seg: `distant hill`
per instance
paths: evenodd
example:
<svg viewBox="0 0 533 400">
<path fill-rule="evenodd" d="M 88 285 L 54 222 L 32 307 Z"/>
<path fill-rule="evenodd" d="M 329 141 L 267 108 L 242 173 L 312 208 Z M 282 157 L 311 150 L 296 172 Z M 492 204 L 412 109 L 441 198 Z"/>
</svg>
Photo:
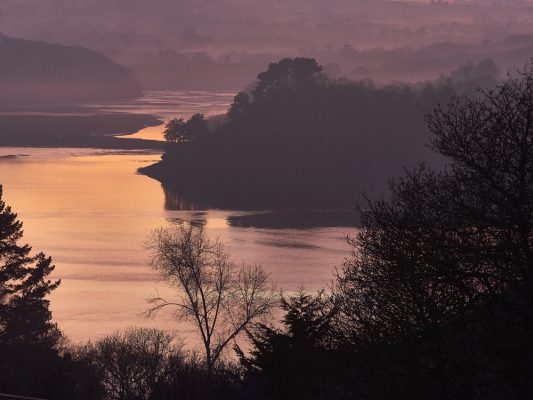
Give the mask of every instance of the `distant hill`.
<svg viewBox="0 0 533 400">
<path fill-rule="evenodd" d="M 132 71 L 116 63 L 100 53 L 80 47 L 73 47 L 28 40 L 12 38 L 0 35 L 0 106 L 28 105 L 58 103 L 74 103 L 88 101 L 98 101 L 130 98 L 138 96 L 141 92 L 139 83 Z"/>
</svg>

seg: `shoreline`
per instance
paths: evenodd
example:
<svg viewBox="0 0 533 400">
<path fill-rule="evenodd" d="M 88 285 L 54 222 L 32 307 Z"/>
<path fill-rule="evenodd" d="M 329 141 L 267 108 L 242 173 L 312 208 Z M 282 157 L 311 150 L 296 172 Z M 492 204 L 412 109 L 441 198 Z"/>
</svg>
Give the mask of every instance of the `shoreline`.
<svg viewBox="0 0 533 400">
<path fill-rule="evenodd" d="M 36 115 L 32 114 L 20 115 L 0 115 L 0 147 L 75 148 L 117 149 L 130 150 L 163 150 L 166 142 L 140 139 L 119 137 L 132 135 L 147 127 L 158 126 L 162 124 L 161 120 L 151 115 L 145 114 L 136 114 L 107 112 L 103 113 L 78 115 Z"/>
<path fill-rule="evenodd" d="M 268 210 L 273 213 L 256 219 L 248 218 L 234 220 L 236 224 L 255 226 L 260 226 L 264 224 L 263 217 L 270 219 L 275 215 L 276 220 L 296 211 L 302 214 L 306 213 L 323 212 L 330 213 L 329 217 L 335 214 L 333 219 L 325 218 L 328 222 L 325 226 L 342 226 L 341 221 L 356 208 L 358 198 L 351 193 L 338 194 L 331 197 L 322 195 L 324 190 L 329 193 L 329 188 L 316 188 L 311 192 L 307 191 L 302 192 L 298 186 L 293 188 L 285 184 L 271 185 L 266 189 L 257 184 L 253 184 L 236 176 L 232 182 L 223 183 L 214 181 L 206 176 L 190 179 L 168 165 L 163 159 L 155 163 L 139 168 L 137 172 L 160 183 L 165 193 L 165 207 L 170 210 L 180 210 L 183 205 L 192 205 L 198 209 L 214 209 L 234 211 L 255 211 Z"/>
</svg>

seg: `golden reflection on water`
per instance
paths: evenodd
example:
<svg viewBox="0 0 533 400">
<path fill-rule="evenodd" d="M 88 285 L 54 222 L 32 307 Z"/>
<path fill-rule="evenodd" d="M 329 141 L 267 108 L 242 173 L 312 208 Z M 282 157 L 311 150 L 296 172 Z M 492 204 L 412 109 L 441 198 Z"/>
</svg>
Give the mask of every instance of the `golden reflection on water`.
<svg viewBox="0 0 533 400">
<path fill-rule="evenodd" d="M 152 126 L 144 128 L 133 134 L 129 135 L 121 135 L 116 137 L 126 139 L 141 139 L 146 140 L 165 141 L 163 136 L 163 132 L 165 128 L 164 124 L 156 126 Z"/>
<path fill-rule="evenodd" d="M 279 230 L 229 227 L 227 219 L 231 212 L 219 210 L 165 210 L 165 196 L 159 183 L 149 178 L 135 173 L 137 168 L 160 159 L 160 154 L 108 152 L 99 150 L 0 148 L 0 183 L 4 185 L 5 199 L 24 223 L 25 239 L 37 251 L 42 251 L 53 257 L 56 268 L 54 276 L 62 279 L 62 286 L 51 295 L 51 305 L 54 317 L 63 331 L 74 341 L 93 339 L 130 326 L 147 326 L 170 330 L 176 329 L 193 343 L 191 325 L 178 324 L 173 320 L 171 312 L 164 312 L 154 320 L 148 320 L 142 315 L 146 308 L 146 300 L 157 291 L 170 298 L 172 294 L 163 282 L 158 282 L 149 267 L 143 244 L 150 231 L 158 227 L 188 221 L 204 224 L 209 235 L 213 237 L 219 236 L 227 245 L 235 261 L 263 265 L 277 285 L 285 290 L 296 290 L 303 284 L 307 290 L 315 290 L 328 284 L 332 277 L 332 268 L 341 263 L 348 250 L 343 238 L 350 228 L 328 228 L 308 230 Z M 11 159 L 2 156 L 11 155 L 23 155 Z"/>
</svg>

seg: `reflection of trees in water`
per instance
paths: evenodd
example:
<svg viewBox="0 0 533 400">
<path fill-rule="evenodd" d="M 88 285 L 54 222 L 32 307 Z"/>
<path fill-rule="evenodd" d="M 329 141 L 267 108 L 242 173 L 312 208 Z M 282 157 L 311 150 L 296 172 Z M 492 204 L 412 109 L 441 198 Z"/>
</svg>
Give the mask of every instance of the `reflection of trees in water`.
<svg viewBox="0 0 533 400">
<path fill-rule="evenodd" d="M 195 227 L 199 228 L 205 226 L 207 223 L 206 215 L 205 211 L 200 213 L 193 213 L 187 218 L 174 218 L 169 220 L 171 223 L 180 227 L 184 227 L 188 228 L 191 227 Z"/>
<path fill-rule="evenodd" d="M 170 188 L 166 187 L 163 184 L 162 187 L 165 198 L 165 210 L 179 210 L 188 211 L 205 210 L 205 207 L 196 202 L 194 202 L 186 198 L 180 193 Z"/>
<path fill-rule="evenodd" d="M 163 190 L 165 197 L 165 209 L 173 211 L 191 211 L 185 218 L 181 217 L 170 219 L 170 223 L 180 226 L 194 226 L 199 227 L 204 226 L 207 222 L 206 215 L 208 214 L 202 210 L 206 210 L 206 207 L 201 205 L 186 198 L 182 194 L 177 191 L 162 185 Z"/>
</svg>

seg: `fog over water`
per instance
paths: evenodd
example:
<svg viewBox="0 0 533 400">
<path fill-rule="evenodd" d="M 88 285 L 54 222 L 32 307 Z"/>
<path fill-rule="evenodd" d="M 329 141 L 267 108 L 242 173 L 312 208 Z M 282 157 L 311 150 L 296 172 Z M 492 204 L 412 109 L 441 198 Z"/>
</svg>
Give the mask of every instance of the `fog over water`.
<svg viewBox="0 0 533 400">
<path fill-rule="evenodd" d="M 130 101 L 126 101 L 84 104 L 90 109 L 94 109 L 100 112 L 126 112 L 129 114 L 150 114 L 160 119 L 165 120 L 176 117 L 188 118 L 195 113 L 202 113 L 207 117 L 224 114 L 232 102 L 237 91 L 168 91 L 145 91 L 141 97 Z"/>
<path fill-rule="evenodd" d="M 163 121 L 178 117 L 183 118 L 188 118 L 195 113 L 202 113 L 208 118 L 215 116 L 224 114 L 230 105 L 235 95 L 235 91 L 145 91 L 142 97 L 126 102 L 108 102 L 100 104 L 90 104 L 84 105 L 90 109 L 94 109 L 100 112 L 125 112 L 129 114 L 149 114 L 154 116 Z M 140 130 L 137 133 L 120 136 L 126 139 L 140 139 L 164 141 L 162 134 L 164 128 L 164 124 L 156 126 L 150 126 Z"/>
</svg>

